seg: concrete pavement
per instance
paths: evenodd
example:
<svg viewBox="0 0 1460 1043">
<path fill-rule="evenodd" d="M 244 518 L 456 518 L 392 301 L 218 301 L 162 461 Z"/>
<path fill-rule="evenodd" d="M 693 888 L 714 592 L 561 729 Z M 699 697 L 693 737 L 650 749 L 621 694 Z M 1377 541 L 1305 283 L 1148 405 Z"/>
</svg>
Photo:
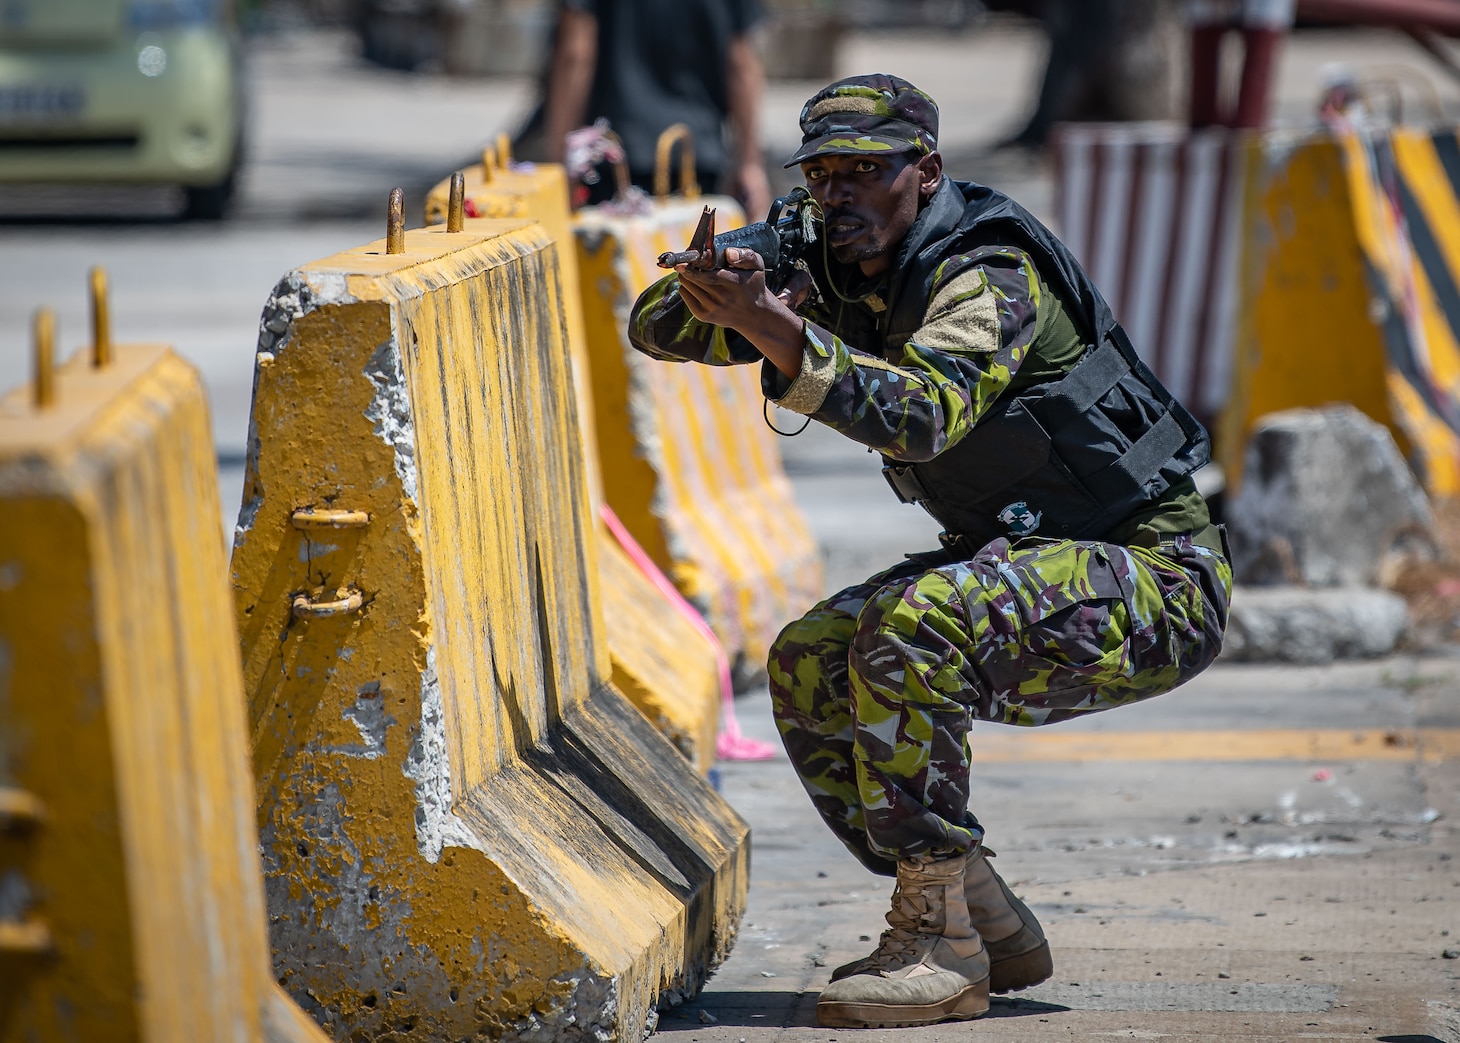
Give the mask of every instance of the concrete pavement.
<svg viewBox="0 0 1460 1043">
<path fill-rule="evenodd" d="M 1310 669 L 1218 665 L 1184 689 L 1142 705 L 1040 732 L 985 726 L 974 735 L 974 806 L 998 855 L 995 865 L 1040 916 L 1055 951 L 1056 974 L 1047 984 L 995 1003 L 985 1019 L 920 1029 L 828 1031 L 815 1026 L 815 997 L 833 966 L 869 951 L 879 933 L 890 887 L 861 868 L 821 826 L 786 761 L 722 764 L 723 791 L 753 826 L 751 905 L 735 952 L 698 999 L 661 1017 L 659 1033 L 697 1043 L 864 1039 L 1045 1041 L 1083 1039 L 1460 1042 L 1460 814 L 1460 760 L 1429 761 L 1412 747 L 1396 757 L 1323 757 L 1273 749 L 1269 739 L 1290 729 L 1387 730 L 1392 742 L 1437 735 L 1452 743 L 1460 717 L 1460 659 L 1431 655 Z M 1150 760 L 1173 735 L 1202 736 L 1214 729 L 1238 730 L 1250 740 L 1217 761 Z M 1040 745 L 1081 735 L 1104 740 L 1114 759 L 1042 760 Z M 767 694 L 741 699 L 740 720 L 749 733 L 772 739 Z M 999 763 L 979 763 L 984 746 L 996 747 Z"/>
</svg>

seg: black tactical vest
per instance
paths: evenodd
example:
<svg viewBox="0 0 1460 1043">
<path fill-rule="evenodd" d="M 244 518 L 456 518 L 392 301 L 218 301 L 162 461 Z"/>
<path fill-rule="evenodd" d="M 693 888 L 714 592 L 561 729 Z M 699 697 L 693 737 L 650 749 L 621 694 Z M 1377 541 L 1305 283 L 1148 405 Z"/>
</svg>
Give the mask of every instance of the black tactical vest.
<svg viewBox="0 0 1460 1043">
<path fill-rule="evenodd" d="M 874 319 L 884 355 L 893 355 L 922 325 L 937 266 L 947 258 L 988 245 L 1010 245 L 1027 251 L 1044 281 L 1060 299 L 1089 348 L 1065 376 L 1001 396 L 965 437 L 929 461 L 905 465 L 884 456 L 884 475 L 902 500 L 921 504 L 945 529 L 945 540 L 971 550 L 999 536 L 1099 539 L 1140 508 L 1160 499 L 1176 482 L 1210 460 L 1207 431 L 1164 388 L 1137 355 L 1104 299 L 1066 248 L 1039 221 L 1007 196 L 985 186 L 945 179 L 900 249 L 888 295 L 889 308 Z M 853 345 L 872 351 L 870 313 L 858 308 L 833 330 Z M 824 289 L 826 272 L 813 262 L 813 274 Z"/>
</svg>

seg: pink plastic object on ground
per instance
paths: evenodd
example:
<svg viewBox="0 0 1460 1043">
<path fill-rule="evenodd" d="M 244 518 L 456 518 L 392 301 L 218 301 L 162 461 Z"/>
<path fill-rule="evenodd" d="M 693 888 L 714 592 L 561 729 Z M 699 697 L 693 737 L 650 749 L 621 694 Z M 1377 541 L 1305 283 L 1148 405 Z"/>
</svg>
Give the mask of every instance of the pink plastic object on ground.
<svg viewBox="0 0 1460 1043">
<path fill-rule="evenodd" d="M 733 706 L 733 688 L 728 659 L 722 646 L 701 614 L 684 598 L 631 535 L 607 504 L 600 506 L 601 518 L 619 545 L 641 571 L 678 611 L 713 647 L 720 681 L 722 708 L 721 727 L 717 735 L 716 754 L 719 759 L 745 761 L 765 760 L 775 758 L 776 746 L 742 734 Z"/>
</svg>

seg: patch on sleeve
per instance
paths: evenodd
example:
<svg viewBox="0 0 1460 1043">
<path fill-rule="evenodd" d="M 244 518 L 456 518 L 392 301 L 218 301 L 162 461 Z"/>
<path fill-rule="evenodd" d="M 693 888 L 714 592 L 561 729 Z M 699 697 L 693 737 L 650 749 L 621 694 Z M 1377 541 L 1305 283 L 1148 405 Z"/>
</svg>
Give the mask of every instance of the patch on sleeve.
<svg viewBox="0 0 1460 1043">
<path fill-rule="evenodd" d="M 985 293 L 989 286 L 988 277 L 981 268 L 975 266 L 971 258 L 961 256 L 944 263 L 935 275 L 934 287 L 925 317 L 929 320 L 967 300 Z M 960 268 L 954 267 L 956 262 L 962 262 L 967 266 Z"/>
<path fill-rule="evenodd" d="M 836 378 L 836 366 L 835 351 L 831 344 L 823 343 L 811 323 L 806 324 L 801 369 L 782 397 L 772 400 L 777 406 L 808 416 L 819 410 Z"/>
<path fill-rule="evenodd" d="M 913 338 L 918 343 L 940 350 L 964 354 L 990 354 L 1002 348 L 1003 340 L 996 294 L 990 290 L 988 277 L 979 268 L 970 268 L 955 275 L 935 291 L 923 324 Z"/>
</svg>

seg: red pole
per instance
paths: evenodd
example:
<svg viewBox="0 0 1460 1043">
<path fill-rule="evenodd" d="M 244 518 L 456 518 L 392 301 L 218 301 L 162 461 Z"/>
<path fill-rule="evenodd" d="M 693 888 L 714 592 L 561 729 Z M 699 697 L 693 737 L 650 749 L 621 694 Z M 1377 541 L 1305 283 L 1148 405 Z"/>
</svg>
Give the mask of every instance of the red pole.
<svg viewBox="0 0 1460 1043">
<path fill-rule="evenodd" d="M 1221 41 L 1225 31 L 1223 26 L 1209 25 L 1201 26 L 1193 25 L 1191 29 L 1191 73 L 1189 115 L 1191 129 L 1198 129 L 1225 124 L 1220 105 L 1220 63 Z"/>
<path fill-rule="evenodd" d="M 1192 129 L 1227 125 L 1221 97 L 1221 61 L 1222 37 L 1235 23 L 1240 0 L 1195 0 L 1188 6 L 1191 52 L 1191 73 L 1189 103 L 1190 125 Z"/>
<path fill-rule="evenodd" d="M 1261 129 L 1266 123 L 1272 80 L 1282 39 L 1292 24 L 1295 12 L 1293 0 L 1243 0 L 1242 27 L 1244 58 L 1236 111 L 1230 125 L 1245 129 Z"/>
</svg>

